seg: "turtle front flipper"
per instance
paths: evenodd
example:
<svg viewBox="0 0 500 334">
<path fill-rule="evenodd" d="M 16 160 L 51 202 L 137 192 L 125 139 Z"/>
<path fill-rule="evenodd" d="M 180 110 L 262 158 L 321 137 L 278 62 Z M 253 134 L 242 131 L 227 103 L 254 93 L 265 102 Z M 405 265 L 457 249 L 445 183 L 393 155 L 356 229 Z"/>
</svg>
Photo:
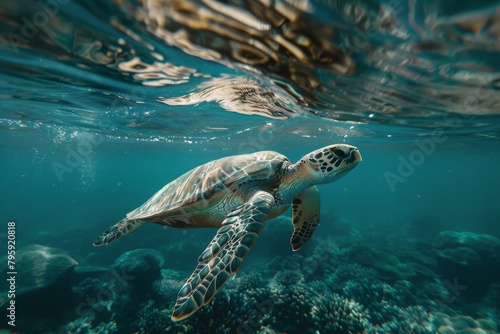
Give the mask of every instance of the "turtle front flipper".
<svg viewBox="0 0 500 334">
<path fill-rule="evenodd" d="M 134 231 L 145 224 L 146 222 L 138 220 L 130 220 L 125 218 L 121 220 L 116 224 L 112 226 L 103 232 L 93 243 L 94 246 L 99 246 L 108 244 L 115 240 L 121 237 Z"/>
<path fill-rule="evenodd" d="M 172 316 L 172 320 L 179 321 L 191 315 L 201 307 L 209 303 L 217 292 L 230 277 L 235 274 L 260 235 L 263 229 L 271 208 L 274 204 L 274 199 L 272 195 L 263 191 L 259 191 L 252 196 L 249 201 L 235 209 L 227 216 L 217 234 L 199 258 L 199 263 L 195 270 L 179 292 Z"/>
<path fill-rule="evenodd" d="M 294 228 L 292 236 L 290 240 L 293 251 L 299 250 L 311 237 L 316 228 L 319 224 L 320 216 L 320 197 L 319 192 L 316 186 L 313 186 L 308 188 L 302 193 L 295 197 L 292 203 L 292 221 Z"/>
</svg>

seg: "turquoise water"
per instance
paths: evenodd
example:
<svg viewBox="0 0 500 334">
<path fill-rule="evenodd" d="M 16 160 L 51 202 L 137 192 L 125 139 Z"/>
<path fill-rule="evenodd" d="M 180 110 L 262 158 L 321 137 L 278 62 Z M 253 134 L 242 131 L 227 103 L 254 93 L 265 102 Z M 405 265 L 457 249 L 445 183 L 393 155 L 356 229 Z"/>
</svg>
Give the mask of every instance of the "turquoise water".
<svg viewBox="0 0 500 334">
<path fill-rule="evenodd" d="M 474 329 L 496 334 L 500 326 L 500 238 L 499 175 L 500 159 L 498 29 L 499 2 L 483 1 L 460 5 L 450 1 L 350 1 L 117 1 L 1 1 L 0 12 L 0 118 L 1 246 L 6 257 L 10 222 L 15 222 L 17 264 L 15 327 L 7 309 L 7 258 L 2 259 L 2 330 L 24 333 L 469 333 Z M 181 174 L 206 162 L 227 156 L 270 150 L 280 152 L 294 162 L 313 150 L 338 142 L 357 146 L 364 160 L 343 179 L 321 186 L 321 224 L 311 239 L 299 252 L 292 252 L 289 241 L 292 233 L 291 209 L 269 223 L 235 277 L 222 288 L 211 303 L 180 323 L 169 320 L 178 292 L 195 267 L 198 259 L 217 231 L 213 229 L 178 229 L 151 224 L 103 248 L 91 246 L 96 237 Z M 124 284 L 113 275 L 119 269 L 134 271 L 134 279 Z M 59 254 L 59 259 L 36 257 L 45 252 Z M 48 247 L 34 252 L 32 243 Z"/>
</svg>

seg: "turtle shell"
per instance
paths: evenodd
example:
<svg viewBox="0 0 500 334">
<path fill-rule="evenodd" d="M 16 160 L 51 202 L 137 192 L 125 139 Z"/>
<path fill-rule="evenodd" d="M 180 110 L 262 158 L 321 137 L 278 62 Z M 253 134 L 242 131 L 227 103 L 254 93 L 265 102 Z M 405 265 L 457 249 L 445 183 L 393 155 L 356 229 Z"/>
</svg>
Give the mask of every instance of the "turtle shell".
<svg viewBox="0 0 500 334">
<path fill-rule="evenodd" d="M 268 180 L 270 186 L 275 184 L 284 161 L 289 161 L 286 157 L 276 152 L 268 151 L 227 157 L 212 161 L 193 169 L 166 185 L 141 206 L 128 214 L 126 219 L 137 219 L 155 221 L 155 218 L 174 216 L 181 216 L 202 210 L 205 211 L 215 207 L 222 201 L 237 187 L 250 181 L 261 180 L 265 185 Z"/>
</svg>

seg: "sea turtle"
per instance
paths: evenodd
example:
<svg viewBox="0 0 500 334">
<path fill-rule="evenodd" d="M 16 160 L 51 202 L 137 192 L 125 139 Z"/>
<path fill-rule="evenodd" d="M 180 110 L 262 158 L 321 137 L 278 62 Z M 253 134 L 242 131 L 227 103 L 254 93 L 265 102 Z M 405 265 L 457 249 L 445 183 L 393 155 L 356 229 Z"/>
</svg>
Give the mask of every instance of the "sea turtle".
<svg viewBox="0 0 500 334">
<path fill-rule="evenodd" d="M 135 230 L 149 222 L 180 228 L 199 227 L 212 227 L 219 228 L 217 234 L 199 258 L 197 267 L 179 292 L 172 316 L 173 320 L 177 321 L 188 317 L 204 305 L 208 304 L 226 281 L 236 272 L 261 233 L 267 220 L 279 216 L 292 204 L 292 221 L 294 230 L 290 241 L 293 250 L 297 251 L 308 241 L 319 223 L 320 211 L 320 198 L 316 185 L 334 181 L 345 175 L 361 161 L 361 156 L 356 147 L 343 144 L 335 144 L 313 151 L 293 164 L 282 154 L 271 151 L 266 151 L 227 157 L 212 161 L 191 170 L 165 186 L 146 202 L 99 236 L 93 244 L 97 246 L 107 244 Z"/>
</svg>

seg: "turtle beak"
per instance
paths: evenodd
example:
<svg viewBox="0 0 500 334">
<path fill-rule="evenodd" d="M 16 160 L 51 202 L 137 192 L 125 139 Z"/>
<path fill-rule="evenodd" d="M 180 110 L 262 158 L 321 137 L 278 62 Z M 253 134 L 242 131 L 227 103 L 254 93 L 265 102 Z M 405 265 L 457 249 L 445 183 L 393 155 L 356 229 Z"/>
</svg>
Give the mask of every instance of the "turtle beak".
<svg viewBox="0 0 500 334">
<path fill-rule="evenodd" d="M 362 161 L 362 158 L 360 153 L 356 147 L 352 146 L 350 146 L 349 149 L 350 149 L 349 156 L 343 160 L 348 164 L 354 164 L 358 163 Z"/>
<path fill-rule="evenodd" d="M 348 156 L 342 160 L 345 164 L 345 167 L 339 170 L 336 174 L 337 177 L 340 177 L 344 175 L 356 167 L 358 163 L 362 161 L 362 159 L 361 155 L 356 147 L 352 146 L 348 146 L 349 150 Z"/>
<path fill-rule="evenodd" d="M 358 149 L 354 147 L 352 151 L 351 152 L 352 157 L 353 155 L 354 161 L 353 159 L 352 163 L 357 163 L 362 161 L 362 159 L 361 155 L 358 150 Z"/>
</svg>

